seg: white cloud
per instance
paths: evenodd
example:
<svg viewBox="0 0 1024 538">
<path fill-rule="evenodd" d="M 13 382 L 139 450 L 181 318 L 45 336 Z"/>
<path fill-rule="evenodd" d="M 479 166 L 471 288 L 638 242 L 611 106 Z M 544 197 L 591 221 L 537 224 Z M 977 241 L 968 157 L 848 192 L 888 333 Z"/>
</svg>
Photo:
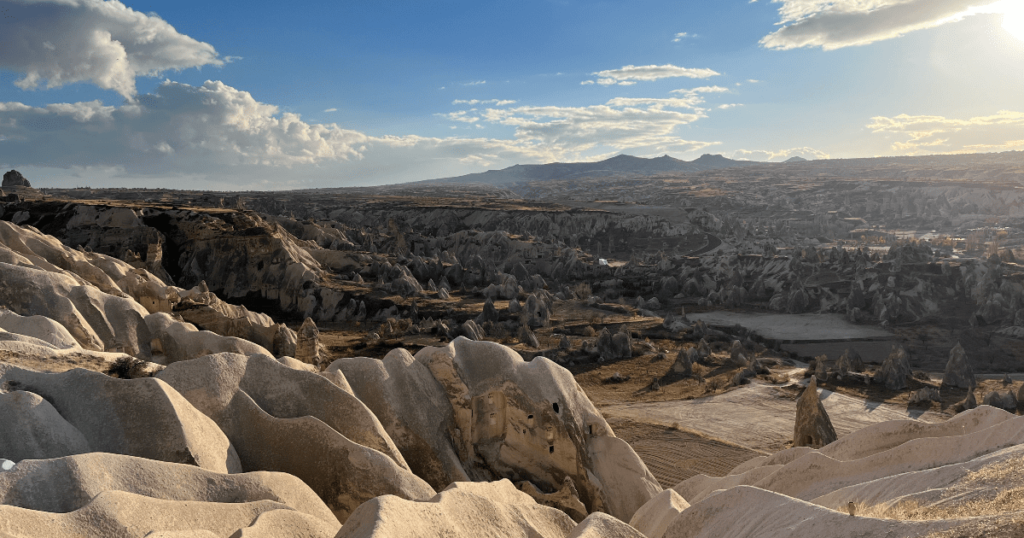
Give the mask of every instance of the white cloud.
<svg viewBox="0 0 1024 538">
<path fill-rule="evenodd" d="M 727 88 L 718 86 L 704 86 L 691 89 L 681 89 L 671 90 L 670 93 L 674 93 L 687 95 L 691 95 L 703 93 L 725 93 L 731 91 Z"/>
<path fill-rule="evenodd" d="M 477 81 L 473 81 L 462 84 L 465 86 L 472 86 L 483 85 L 487 83 L 487 81 L 485 80 L 481 80 Z"/>
<path fill-rule="evenodd" d="M 481 100 L 474 99 L 468 100 L 457 99 L 452 102 L 453 105 L 462 104 L 474 105 L 481 104 L 489 104 L 497 106 L 503 106 L 511 104 L 514 104 L 518 101 L 512 100 L 501 100 L 497 99 Z"/>
<path fill-rule="evenodd" d="M 881 133 L 902 137 L 891 144 L 892 149 L 902 154 L 943 153 L 967 153 L 986 150 L 1004 150 L 1016 148 L 1021 131 L 1024 126 L 1024 112 L 1010 111 L 1004 110 L 988 116 L 979 116 L 967 119 L 958 119 L 927 115 L 912 116 L 904 114 L 893 117 L 874 117 L 867 127 L 875 133 Z"/>
<path fill-rule="evenodd" d="M 737 160 L 766 161 L 782 161 L 792 157 L 797 156 L 810 160 L 823 159 L 830 159 L 830 154 L 810 147 L 801 147 L 778 150 L 748 150 L 742 149 L 734 152 L 732 158 Z"/>
<path fill-rule="evenodd" d="M 335 108 L 329 108 L 324 110 L 322 112 L 329 113 L 335 112 L 339 109 Z"/>
<path fill-rule="evenodd" d="M 722 104 L 717 106 L 718 109 L 722 110 L 726 110 L 732 108 L 741 107 L 745 105 L 741 104 L 730 103 L 728 104 Z"/>
<path fill-rule="evenodd" d="M 660 66 L 655 65 L 643 66 L 628 65 L 619 69 L 599 71 L 591 74 L 597 77 L 597 84 L 608 86 L 613 85 L 632 85 L 639 81 L 653 81 L 666 78 L 684 77 L 702 79 L 720 75 L 718 72 L 704 68 L 685 68 L 668 64 Z"/>
<path fill-rule="evenodd" d="M 250 94 L 212 80 L 198 87 L 167 81 L 152 92 L 119 106 L 105 106 L 101 102 L 65 103 L 36 107 L 18 103 L 0 103 L 0 161 L 0 165 L 33 172 L 32 179 L 49 178 L 38 184 L 48 186 L 83 184 L 73 174 L 85 174 L 91 185 L 140 186 L 163 182 L 183 188 L 237 188 L 278 189 L 318 185 L 339 185 L 339 181 L 370 183 L 443 177 L 513 164 L 594 159 L 627 150 L 640 154 L 680 153 L 700 150 L 719 142 L 692 141 L 676 136 L 675 129 L 704 117 L 703 111 L 672 109 L 691 106 L 692 99 L 614 99 L 603 105 L 580 107 L 492 107 L 478 113 L 459 111 L 444 116 L 469 126 L 492 124 L 514 128 L 511 139 L 399 136 L 374 137 L 333 124 L 312 124 L 275 106 L 256 101 Z"/>
<path fill-rule="evenodd" d="M 591 85 L 596 83 L 592 80 L 585 80 L 580 83 L 582 85 Z"/>
<path fill-rule="evenodd" d="M 155 15 L 137 12 L 116 0 L 21 0 L 7 3 L 6 12 L 18 23 L 5 25 L 3 29 L 3 44 L 0 48 L 0 67 L 24 75 L 14 83 L 24 90 L 34 89 L 45 83 L 46 87 L 53 88 L 76 82 L 90 82 L 101 88 L 115 91 L 129 99 L 136 94 L 135 80 L 139 76 L 155 76 L 164 71 L 223 64 L 213 46 L 178 33 L 170 24 Z"/>
<path fill-rule="evenodd" d="M 479 121 L 481 117 L 475 116 L 471 116 L 468 111 L 459 111 L 455 112 L 441 114 L 437 114 L 438 116 L 446 118 L 450 120 L 455 121 L 466 123 L 475 123 Z"/>
<path fill-rule="evenodd" d="M 1008 11 L 1012 3 L 1021 0 L 772 0 L 783 5 L 779 8 L 781 28 L 765 37 L 759 42 L 766 48 L 785 50 L 803 47 L 820 47 L 827 50 L 867 44 L 898 37 L 910 32 L 934 27 L 960 20 L 967 16 L 979 13 Z"/>
<path fill-rule="evenodd" d="M 675 34 L 673 40 L 671 41 L 675 42 L 679 42 L 683 39 L 689 37 L 693 37 L 687 32 L 681 32 Z"/>
</svg>

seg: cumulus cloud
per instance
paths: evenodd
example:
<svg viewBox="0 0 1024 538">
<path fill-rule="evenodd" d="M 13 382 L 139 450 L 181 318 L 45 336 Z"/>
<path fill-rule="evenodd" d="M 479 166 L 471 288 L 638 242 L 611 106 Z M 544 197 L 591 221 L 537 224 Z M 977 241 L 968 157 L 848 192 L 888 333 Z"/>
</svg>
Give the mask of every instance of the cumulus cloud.
<svg viewBox="0 0 1024 538">
<path fill-rule="evenodd" d="M 910 32 L 934 27 L 960 20 L 967 16 L 979 13 L 1008 11 L 1011 3 L 1021 0 L 772 0 L 783 5 L 779 9 L 781 28 L 763 38 L 760 42 L 765 48 L 785 50 L 804 47 L 820 47 L 827 50 L 867 44 L 898 37 Z"/>
<path fill-rule="evenodd" d="M 194 172 L 240 165 L 284 166 L 330 160 L 359 158 L 358 146 L 368 141 L 365 135 L 331 125 L 312 125 L 301 121 L 297 114 L 281 113 L 277 107 L 258 102 L 247 92 L 237 90 L 220 82 L 209 81 L 199 87 L 166 81 L 152 94 L 139 95 L 136 100 L 117 107 L 105 106 L 99 101 L 48 105 L 44 107 L 32 107 L 17 103 L 0 103 L 0 131 L 6 138 L 0 145 L 3 154 L 17 157 L 21 163 L 39 165 L 65 162 L 81 166 L 120 166 L 135 172 L 178 170 Z"/>
<path fill-rule="evenodd" d="M 766 161 L 782 161 L 797 156 L 810 160 L 825 159 L 829 159 L 830 155 L 828 153 L 809 147 L 794 148 L 777 150 L 749 150 L 741 149 L 734 152 L 732 158 L 737 160 Z"/>
<path fill-rule="evenodd" d="M 945 153 L 965 153 L 1016 149 L 1024 122 L 1024 112 L 1010 111 L 1004 110 L 992 115 L 960 119 L 934 115 L 921 115 L 913 116 L 904 114 L 893 117 L 875 116 L 867 127 L 875 133 L 894 135 L 902 138 L 891 145 L 892 149 L 902 154 Z"/>
<path fill-rule="evenodd" d="M 43 85 L 53 88 L 76 82 L 90 82 L 101 88 L 115 91 L 129 99 L 136 94 L 135 79 L 140 76 L 155 76 L 164 71 L 223 64 L 213 46 L 179 33 L 168 23 L 155 15 L 137 12 L 116 0 L 7 0 L 7 13 L 18 23 L 5 25 L 3 29 L 3 44 L 0 48 L 0 68 L 24 74 L 14 84 L 27 91 Z"/>
<path fill-rule="evenodd" d="M 20 103 L 0 103 L 0 153 L 5 161 L 1 165 L 63 177 L 75 184 L 136 186 L 150 184 L 161 179 L 182 188 L 253 188 L 268 189 L 422 179 L 479 171 L 480 167 L 499 167 L 518 163 L 587 160 L 625 150 L 643 153 L 696 151 L 718 142 L 691 141 L 675 136 L 674 129 L 702 118 L 703 112 L 678 110 L 695 104 L 686 98 L 613 100 L 607 104 L 587 107 L 494 107 L 480 112 L 460 111 L 445 116 L 468 125 L 487 123 L 513 127 L 515 135 L 511 139 L 399 136 L 374 137 L 333 124 L 311 124 L 272 105 L 256 101 L 249 93 L 212 80 L 197 86 L 166 81 L 150 94 L 144 94 L 119 106 L 106 106 L 99 101 L 31 106 Z"/>
<path fill-rule="evenodd" d="M 653 81 L 666 78 L 685 77 L 699 79 L 704 79 L 720 75 L 717 71 L 705 68 L 686 68 L 667 64 L 660 66 L 656 65 L 640 66 L 628 65 L 618 69 L 600 71 L 591 74 L 597 77 L 596 83 L 602 85 L 632 85 L 639 81 Z"/>
</svg>

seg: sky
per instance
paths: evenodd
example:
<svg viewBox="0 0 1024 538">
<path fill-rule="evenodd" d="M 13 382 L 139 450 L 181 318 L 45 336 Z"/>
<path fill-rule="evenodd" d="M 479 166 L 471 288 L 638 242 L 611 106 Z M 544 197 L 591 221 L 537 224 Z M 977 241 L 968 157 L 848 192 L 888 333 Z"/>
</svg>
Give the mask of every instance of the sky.
<svg viewBox="0 0 1024 538">
<path fill-rule="evenodd" d="M 220 190 L 265 190 L 372 185 L 455 176 L 515 165 L 600 160 L 620 154 L 692 160 L 707 152 L 737 159 L 780 161 L 795 156 L 813 159 L 1024 150 L 1024 0 L 631 0 L 355 1 L 303 2 L 228 1 L 0 0 L 0 168 L 19 170 L 38 187 L 151 187 Z"/>
</svg>

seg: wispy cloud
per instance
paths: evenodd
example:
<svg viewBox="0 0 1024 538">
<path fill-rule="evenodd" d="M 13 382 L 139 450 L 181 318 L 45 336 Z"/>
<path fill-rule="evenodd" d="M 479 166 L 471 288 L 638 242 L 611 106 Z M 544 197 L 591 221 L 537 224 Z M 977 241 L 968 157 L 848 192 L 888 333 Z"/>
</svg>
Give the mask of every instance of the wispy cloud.
<svg viewBox="0 0 1024 538">
<path fill-rule="evenodd" d="M 481 80 L 477 81 L 473 81 L 462 84 L 465 86 L 474 86 L 483 85 L 487 83 L 487 81 L 485 80 Z"/>
<path fill-rule="evenodd" d="M 721 110 L 725 110 L 733 108 L 745 106 L 742 104 L 731 103 L 727 104 L 722 104 L 715 107 Z"/>
<path fill-rule="evenodd" d="M 686 38 L 688 38 L 697 37 L 686 32 L 680 32 L 675 34 L 672 40 L 674 42 L 679 42 Z"/>
<path fill-rule="evenodd" d="M 887 133 L 893 135 L 902 135 L 903 139 L 892 143 L 892 149 L 905 154 L 936 153 L 963 153 L 983 150 L 1008 149 L 1015 148 L 1022 128 L 1024 128 L 1024 112 L 1010 111 L 1004 110 L 992 115 L 961 119 L 924 115 L 913 116 L 904 114 L 893 117 L 875 116 L 867 127 L 875 133 Z"/>
<path fill-rule="evenodd" d="M 604 86 L 617 85 L 632 85 L 640 81 L 653 81 L 668 78 L 684 77 L 688 78 L 703 79 L 721 75 L 717 71 L 705 68 L 686 68 L 668 64 L 660 66 L 656 65 L 640 66 L 628 65 L 618 69 L 600 71 L 591 74 L 597 77 L 596 83 Z"/>
<path fill-rule="evenodd" d="M 324 110 L 322 112 L 329 113 L 335 112 L 339 109 L 335 108 L 329 108 Z"/>
<path fill-rule="evenodd" d="M 784 50 L 805 47 L 820 47 L 825 50 L 862 45 L 898 37 L 911 32 L 958 21 L 972 14 L 1009 11 L 1012 4 L 1021 0 L 772 0 L 780 4 L 780 29 L 764 37 L 759 43 L 766 48 Z"/>
<path fill-rule="evenodd" d="M 718 86 L 704 86 L 690 89 L 681 89 L 671 90 L 670 93 L 674 93 L 687 95 L 691 95 L 705 93 L 725 93 L 731 91 L 727 88 Z"/>
<path fill-rule="evenodd" d="M 459 111 L 455 112 L 436 114 L 439 116 L 451 120 L 466 123 L 475 123 L 479 121 L 481 117 L 472 115 L 471 116 L 470 111 Z"/>
<path fill-rule="evenodd" d="M 211 65 L 221 65 L 238 57 L 221 59 L 213 46 L 182 34 L 157 15 L 137 12 L 114 0 L 35 0 L 27 2 L 5 2 L 7 15 L 19 22 L 3 26 L 3 44 L 0 48 L 0 68 L 23 74 L 14 84 L 25 90 L 35 89 L 43 84 L 50 89 L 77 82 L 90 82 L 103 89 L 112 90 L 127 98 L 133 98 L 137 93 L 135 81 L 138 76 L 155 76 L 162 72 Z"/>
<path fill-rule="evenodd" d="M 518 101 L 512 100 L 501 100 L 497 99 L 481 100 L 474 99 L 468 100 L 457 99 L 452 102 L 453 105 L 466 104 L 470 105 L 487 104 L 498 106 L 502 106 L 514 104 Z"/>
<path fill-rule="evenodd" d="M 830 154 L 811 147 L 800 147 L 780 150 L 751 150 L 741 149 L 734 152 L 732 158 L 737 160 L 766 161 L 781 161 L 792 157 L 797 156 L 810 160 L 823 159 L 830 159 Z"/>
</svg>

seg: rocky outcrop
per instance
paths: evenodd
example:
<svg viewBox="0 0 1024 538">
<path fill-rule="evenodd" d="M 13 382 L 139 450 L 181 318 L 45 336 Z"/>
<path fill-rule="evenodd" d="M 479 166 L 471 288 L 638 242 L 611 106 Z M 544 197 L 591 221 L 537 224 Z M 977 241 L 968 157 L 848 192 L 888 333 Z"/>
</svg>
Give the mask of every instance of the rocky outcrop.
<svg viewBox="0 0 1024 538">
<path fill-rule="evenodd" d="M 319 339 L 320 333 L 315 323 L 312 319 L 307 317 L 297 333 L 297 340 L 294 358 L 304 363 L 313 365 L 319 367 L 322 361 L 320 349 L 321 345 Z"/>
<path fill-rule="evenodd" d="M 622 519 L 628 519 L 636 509 L 661 489 L 643 463 L 626 443 L 614 437 L 607 423 L 579 387 L 569 372 L 542 356 L 526 362 L 512 349 L 490 342 L 474 342 L 464 338 L 458 338 L 446 347 L 424 348 L 416 354 L 416 360 L 426 366 L 443 388 L 453 411 L 457 435 L 452 440 L 467 473 L 473 480 L 491 480 L 516 476 L 526 478 L 543 491 L 552 492 L 561 489 L 564 477 L 571 477 L 588 511 L 603 510 Z"/>
<path fill-rule="evenodd" d="M 911 370 L 907 353 L 902 346 L 897 344 L 893 346 L 890 353 L 874 376 L 874 382 L 885 385 L 890 390 L 896 391 L 901 390 L 905 390 L 908 386 L 907 378 L 911 375 Z"/>
<path fill-rule="evenodd" d="M 958 342 L 950 351 L 949 357 L 942 380 L 941 387 L 954 387 L 970 389 L 977 385 L 975 377 L 965 352 Z"/>
<path fill-rule="evenodd" d="M 686 376 L 692 375 L 693 371 L 693 365 L 697 358 L 697 352 L 695 347 L 689 347 L 688 348 L 680 349 L 672 366 L 672 372 L 679 375 Z"/>
<path fill-rule="evenodd" d="M 838 437 L 825 409 L 818 398 L 816 377 L 812 376 L 808 385 L 798 400 L 797 404 L 793 443 L 793 447 L 808 446 L 814 448 L 819 448 L 835 441 Z"/>
<path fill-rule="evenodd" d="M 209 331 L 200 331 L 194 325 L 176 320 L 170 315 L 163 312 L 147 315 L 144 321 L 150 333 L 154 336 L 152 354 L 152 360 L 165 365 L 218 353 L 254 354 L 272 356 L 268 350 L 250 341 L 234 337 L 225 337 Z"/>
<path fill-rule="evenodd" d="M 630 525 L 635 528 L 648 538 L 663 538 L 668 527 L 677 516 L 691 505 L 673 489 L 666 489 L 653 498 L 636 512 L 630 521 Z"/>
<path fill-rule="evenodd" d="M 111 378 L 100 373 L 79 369 L 54 374 L 37 372 L 0 363 L 0 387 L 7 391 L 0 404 L 11 413 L 0 413 L 5 446 L 1 448 L 4 454 L 17 454 L 27 459 L 67 456 L 85 452 L 110 452 L 175 463 L 187 463 L 218 472 L 240 472 L 242 468 L 234 448 L 216 424 L 165 382 L 152 378 L 124 380 Z"/>
<path fill-rule="evenodd" d="M 387 353 L 383 360 L 367 358 L 346 358 L 333 361 L 324 373 L 341 372 L 351 386 L 355 395 L 372 410 L 409 465 L 410 469 L 437 490 L 442 490 L 454 481 L 470 481 L 453 441 L 458 435 L 452 407 L 441 384 L 435 379 L 428 368 L 402 348 Z"/>
<path fill-rule="evenodd" d="M 2 183 L 0 186 L 5 187 L 26 187 L 30 188 L 31 184 L 28 179 L 24 177 L 21 173 L 15 170 L 11 170 L 5 173 L 4 172 Z"/>
<path fill-rule="evenodd" d="M 281 503 L 267 500 L 248 502 L 223 502 L 179 501 L 156 499 L 152 497 L 121 491 L 112 490 L 99 493 L 86 505 L 72 512 L 62 513 L 49 513 L 0 504 L 0 519 L 4 524 L 4 532 L 14 536 L 108 536 L 120 531 L 117 535 L 159 538 L 238 536 L 242 537 L 307 536 L 314 538 L 331 538 L 338 530 L 337 523 L 332 524 L 292 509 Z"/>
<path fill-rule="evenodd" d="M 0 504 L 9 505 L 42 512 L 59 513 L 73 512 L 87 506 L 98 494 L 108 491 L 120 491 L 166 501 L 217 503 L 272 501 L 337 526 L 334 516 L 312 490 L 296 477 L 283 473 L 266 472 L 223 474 L 188 465 L 171 463 L 123 455 L 94 452 L 72 456 L 22 461 L 10 471 L 0 474 Z"/>
<path fill-rule="evenodd" d="M 342 523 L 359 504 L 379 495 L 392 494 L 419 501 L 433 495 L 434 491 L 427 483 L 413 474 L 378 420 L 362 402 L 319 375 L 289 368 L 268 356 L 255 355 L 219 354 L 173 364 L 158 374 L 158 379 L 165 381 L 216 422 L 235 446 L 243 469 L 247 471 L 266 470 L 287 472 L 301 478 L 320 496 Z"/>
<path fill-rule="evenodd" d="M 528 495 L 520 491 L 507 479 L 490 483 L 458 482 L 425 502 L 412 502 L 392 496 L 379 497 L 366 502 L 355 511 L 336 538 L 389 538 L 425 536 L 444 536 L 454 538 L 474 538 L 480 536 L 527 536 L 541 538 L 559 538 L 567 536 L 576 524 L 568 516 L 556 509 L 539 505 Z M 486 524 L 482 518 L 486 514 Z"/>
</svg>

